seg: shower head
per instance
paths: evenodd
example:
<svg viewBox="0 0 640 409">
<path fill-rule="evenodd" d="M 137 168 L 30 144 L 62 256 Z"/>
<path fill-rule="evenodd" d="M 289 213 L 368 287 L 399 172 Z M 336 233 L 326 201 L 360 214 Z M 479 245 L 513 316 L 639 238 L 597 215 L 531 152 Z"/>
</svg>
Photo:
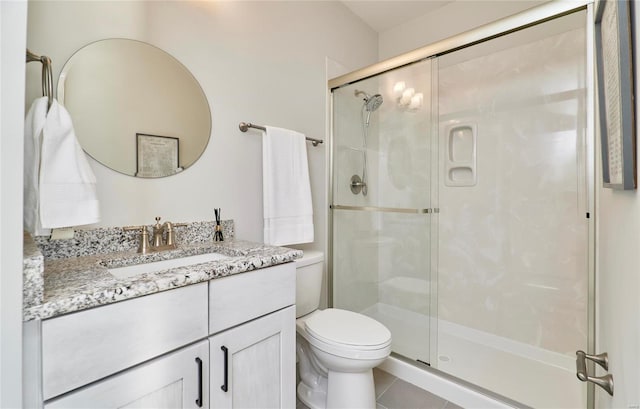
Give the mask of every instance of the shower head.
<svg viewBox="0 0 640 409">
<path fill-rule="evenodd" d="M 370 112 L 377 110 L 382 104 L 383 103 L 383 99 L 381 95 L 380 94 L 376 94 L 365 100 L 365 102 L 366 110 Z"/>
<path fill-rule="evenodd" d="M 364 103 L 365 101 L 364 107 L 368 112 L 372 112 L 378 109 L 383 102 L 383 98 L 380 94 L 370 95 L 363 91 L 355 90 L 355 95 L 357 96 L 364 95 Z"/>
</svg>

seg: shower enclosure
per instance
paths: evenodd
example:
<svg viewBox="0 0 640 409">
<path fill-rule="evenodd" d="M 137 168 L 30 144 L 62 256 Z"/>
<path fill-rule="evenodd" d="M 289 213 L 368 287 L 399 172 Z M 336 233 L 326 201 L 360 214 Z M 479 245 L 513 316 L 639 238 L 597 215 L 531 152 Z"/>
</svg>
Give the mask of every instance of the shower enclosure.
<svg viewBox="0 0 640 409">
<path fill-rule="evenodd" d="M 332 88 L 333 114 L 331 229 L 332 306 L 360 312 L 381 321 L 392 333 L 394 354 L 423 364 L 520 403 L 536 407 L 586 407 L 588 389 L 575 378 L 575 350 L 589 348 L 589 300 L 591 209 L 592 149 L 588 129 L 587 14 L 584 10 L 453 51 L 446 52 Z"/>
</svg>

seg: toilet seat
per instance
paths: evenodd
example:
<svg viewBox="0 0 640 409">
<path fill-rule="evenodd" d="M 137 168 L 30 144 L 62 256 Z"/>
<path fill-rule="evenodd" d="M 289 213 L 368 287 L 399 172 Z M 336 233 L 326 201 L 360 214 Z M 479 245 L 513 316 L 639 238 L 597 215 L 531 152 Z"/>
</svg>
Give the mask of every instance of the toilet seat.
<svg viewBox="0 0 640 409">
<path fill-rule="evenodd" d="M 390 353 L 391 334 L 385 326 L 367 316 L 350 311 L 338 309 L 327 309 L 322 311 L 318 311 L 305 320 L 304 327 L 310 344 L 328 353 L 338 356 L 355 359 L 377 359 Z"/>
</svg>

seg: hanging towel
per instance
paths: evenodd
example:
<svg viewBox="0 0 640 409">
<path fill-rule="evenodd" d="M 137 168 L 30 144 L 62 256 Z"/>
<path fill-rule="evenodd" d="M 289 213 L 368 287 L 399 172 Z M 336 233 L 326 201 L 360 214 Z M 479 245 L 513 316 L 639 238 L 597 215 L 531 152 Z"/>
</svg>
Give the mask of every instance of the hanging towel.
<svg viewBox="0 0 640 409">
<path fill-rule="evenodd" d="M 69 113 L 54 99 L 49 111 L 43 130 L 40 175 L 40 217 L 44 228 L 55 228 L 91 224 L 99 221 L 99 205 L 96 192 L 96 179 L 86 157 L 85 153 L 77 140 Z"/>
<path fill-rule="evenodd" d="M 76 138 L 70 116 L 66 110 L 54 99 L 48 113 L 46 113 L 46 103 L 44 125 L 40 128 L 41 112 L 40 98 L 32 108 L 34 112 L 31 127 L 26 126 L 27 139 L 33 139 L 34 145 L 28 148 L 33 152 L 25 169 L 35 169 L 39 167 L 37 182 L 32 176 L 29 182 L 36 187 L 25 188 L 25 228 L 36 235 L 47 234 L 45 229 L 91 224 L 99 221 L 99 207 L 96 191 L 96 180 L 85 154 Z M 33 215 L 34 202 L 37 209 L 35 216 L 27 216 L 27 209 Z M 35 201 L 31 196 L 34 192 L 38 192 Z M 27 150 L 25 146 L 25 162 L 27 162 Z M 39 165 L 37 160 L 39 151 Z"/>
<path fill-rule="evenodd" d="M 24 203 L 23 207 L 24 213 L 24 229 L 35 235 L 50 235 L 50 230 L 42 228 L 39 213 L 39 183 L 40 153 L 42 132 L 47 116 L 47 107 L 48 97 L 42 97 L 35 100 L 32 104 L 27 114 L 25 122 L 24 159 L 24 184 L 23 182 Z"/>
<path fill-rule="evenodd" d="M 263 141 L 263 191 L 264 213 L 264 243 L 274 245 L 286 245 L 312 242 L 314 238 L 313 216 L 308 166 L 305 135 L 291 130 L 267 126 Z"/>
</svg>

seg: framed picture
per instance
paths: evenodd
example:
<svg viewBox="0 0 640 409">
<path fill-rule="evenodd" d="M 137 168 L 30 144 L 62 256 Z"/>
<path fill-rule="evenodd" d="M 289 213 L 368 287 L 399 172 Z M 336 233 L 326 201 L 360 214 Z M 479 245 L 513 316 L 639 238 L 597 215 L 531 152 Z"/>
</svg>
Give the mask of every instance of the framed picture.
<svg viewBox="0 0 640 409">
<path fill-rule="evenodd" d="M 136 145 L 137 157 L 136 162 L 137 170 L 135 176 L 151 178 L 173 175 L 181 170 L 179 163 L 179 138 L 146 134 L 136 133 Z"/>
<path fill-rule="evenodd" d="M 595 24 L 595 42 L 598 87 L 597 92 L 598 99 L 602 157 L 603 185 L 609 188 L 627 190 L 635 189 L 637 184 L 636 167 L 636 146 L 633 95 L 634 90 L 633 67 L 630 2 L 626 0 L 600 0 L 597 5 Z"/>
</svg>

